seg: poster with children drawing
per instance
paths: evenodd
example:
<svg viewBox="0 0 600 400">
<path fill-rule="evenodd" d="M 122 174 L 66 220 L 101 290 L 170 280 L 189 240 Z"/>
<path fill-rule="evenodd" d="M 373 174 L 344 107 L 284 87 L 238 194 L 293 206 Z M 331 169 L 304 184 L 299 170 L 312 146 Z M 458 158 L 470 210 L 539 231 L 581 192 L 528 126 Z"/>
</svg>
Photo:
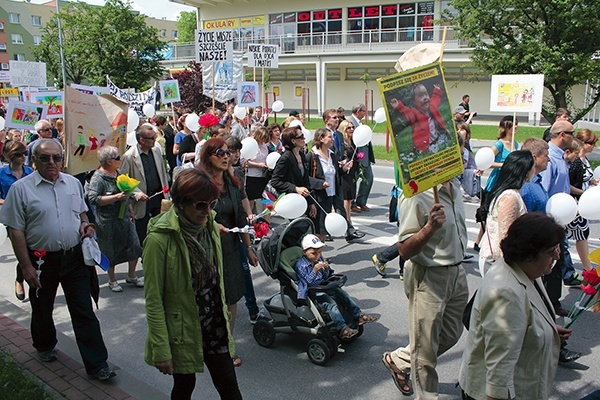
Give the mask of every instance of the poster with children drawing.
<svg viewBox="0 0 600 400">
<path fill-rule="evenodd" d="M 238 106 L 243 107 L 255 107 L 259 105 L 260 100 L 260 96 L 259 91 L 258 82 L 238 82 L 238 86 L 237 90 L 238 96 Z"/>
<path fill-rule="evenodd" d="M 180 95 L 178 81 L 176 80 L 163 80 L 159 82 L 161 102 L 164 104 L 167 104 L 180 101 Z"/>
<path fill-rule="evenodd" d="M 491 90 L 490 111 L 507 112 L 541 112 L 543 100 L 544 82 L 544 74 L 532 75 L 522 74 L 520 75 L 493 75 L 491 82 Z"/>
<path fill-rule="evenodd" d="M 401 175 L 403 192 L 407 198 L 422 192 L 463 173 L 463 164 L 452 114 L 452 109 L 449 103 L 445 81 L 440 63 L 434 63 L 378 79 L 378 83 L 384 107 L 386 111 L 388 127 L 393 136 L 393 146 Z"/>
<path fill-rule="evenodd" d="M 34 127 L 37 122 L 42 119 L 47 119 L 48 105 L 31 103 L 18 101 L 9 101 L 6 116 L 6 127 L 20 129 L 25 129 L 35 131 Z"/>
<path fill-rule="evenodd" d="M 48 105 L 48 118 L 63 118 L 63 99 L 64 95 L 62 91 L 57 91 L 55 92 L 42 92 L 30 93 L 35 103 L 40 104 Z"/>
</svg>

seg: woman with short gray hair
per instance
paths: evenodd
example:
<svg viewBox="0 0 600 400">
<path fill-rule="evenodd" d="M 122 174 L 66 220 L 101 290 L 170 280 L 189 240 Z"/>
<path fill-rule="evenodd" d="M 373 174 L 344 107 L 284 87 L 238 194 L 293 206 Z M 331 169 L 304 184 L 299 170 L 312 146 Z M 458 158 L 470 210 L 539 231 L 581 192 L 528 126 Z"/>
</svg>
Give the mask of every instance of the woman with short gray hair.
<svg viewBox="0 0 600 400">
<path fill-rule="evenodd" d="M 135 228 L 131 205 L 127 205 L 129 212 L 119 219 L 119 213 L 122 202 L 129 202 L 129 196 L 118 189 L 116 179 L 119 174 L 120 156 L 117 148 L 112 146 L 103 146 L 98 150 L 97 155 L 100 166 L 94 174 L 86 188 L 86 196 L 90 204 L 96 205 L 97 238 L 100 249 L 110 262 L 110 266 L 108 270 L 109 282 L 109 288 L 114 292 L 121 292 L 122 288 L 117 281 L 115 273 L 115 265 L 128 261 L 129 267 L 126 282 L 137 287 L 144 287 L 143 278 L 138 278 L 135 271 L 138 259 L 141 255 L 142 251 Z"/>
</svg>

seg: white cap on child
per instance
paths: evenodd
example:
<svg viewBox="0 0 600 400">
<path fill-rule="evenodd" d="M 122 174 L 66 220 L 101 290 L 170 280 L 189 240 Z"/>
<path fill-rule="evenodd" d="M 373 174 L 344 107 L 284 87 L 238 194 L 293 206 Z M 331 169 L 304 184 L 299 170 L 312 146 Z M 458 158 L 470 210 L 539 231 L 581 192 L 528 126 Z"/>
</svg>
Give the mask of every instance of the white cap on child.
<svg viewBox="0 0 600 400">
<path fill-rule="evenodd" d="M 310 248 L 320 248 L 324 246 L 324 243 L 320 241 L 320 240 L 316 235 L 312 234 L 307 234 L 302 240 L 302 248 L 303 250 L 307 250 Z"/>
</svg>

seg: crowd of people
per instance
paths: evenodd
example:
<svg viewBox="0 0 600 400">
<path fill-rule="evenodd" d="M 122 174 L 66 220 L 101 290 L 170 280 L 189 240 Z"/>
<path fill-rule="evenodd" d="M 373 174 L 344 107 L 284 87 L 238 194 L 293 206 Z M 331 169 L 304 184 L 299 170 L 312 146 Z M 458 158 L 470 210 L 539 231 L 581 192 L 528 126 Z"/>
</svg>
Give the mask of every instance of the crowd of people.
<svg viewBox="0 0 600 400">
<path fill-rule="evenodd" d="M 2 142 L 5 165 L 0 171 L 0 221 L 7 226 L 18 263 L 14 294 L 23 301 L 27 282 L 32 308 L 32 340 L 42 362 L 56 361 L 56 330 L 51 316 L 58 283 L 63 286 L 79 348 L 88 374 L 104 381 L 116 375 L 107 364 L 108 354 L 91 303 L 100 296 L 95 268 L 84 265 L 80 239 L 93 236 L 108 259 L 108 288 L 114 293 L 122 292 L 114 267 L 127 262 L 126 284 L 144 289 L 148 328 L 144 361 L 174 378 L 172 399 L 190 399 L 198 372 L 207 367 L 222 399 L 242 398 L 235 371 L 243 362 L 235 348 L 234 331 L 238 302 L 244 297 L 250 323 L 271 320 L 258 308 L 249 266 L 259 265 L 253 239 L 247 229 L 263 209 L 264 192 L 297 193 L 307 200 L 306 216 L 313 220 L 316 236 L 304 237 L 302 261 L 298 265 L 299 301 L 308 287 L 324 279 L 333 272 L 320 252 L 330 237 L 324 224 L 327 213 L 336 212 L 347 221 L 346 241 L 352 243 L 365 235 L 352 225 L 352 214 L 370 212 L 367 204 L 374 178 L 372 165 L 375 161 L 372 143 L 356 148 L 351 138 L 366 116 L 366 105 L 357 102 L 347 117 L 342 108 L 323 111 L 323 126 L 308 137 L 302 114 L 292 111 L 280 126 L 259 108 L 250 111 L 243 120 L 233 114 L 234 108 L 204 110 L 196 132 L 186 125 L 187 112 L 142 121 L 135 132 L 136 143 L 121 155 L 116 147 L 104 146 L 97 151 L 98 168 L 79 181 L 64 172 L 64 135 L 49 121 L 41 120 L 27 143 L 19 131 L 11 130 Z M 457 343 L 466 324 L 469 338 L 458 379 L 465 399 L 508 398 L 543 399 L 549 396 L 558 362 L 572 362 L 582 355 L 564 347 L 572 331 L 559 326 L 554 318 L 567 315 L 560 302 L 563 284 L 573 286 L 582 283 L 568 253 L 568 238 L 574 239 L 584 269 L 592 269 L 588 256 L 589 221 L 579 216 L 564 229 L 544 213 L 549 196 L 562 192 L 578 197 L 596 183 L 587 157 L 599 138 L 586 128 L 576 133 L 565 109 L 548 131 L 547 141 L 532 137 L 520 144 L 515 141 L 518 121 L 511 116 L 500 119 L 497 142 L 490 148 L 496 156 L 486 186 L 481 190 L 481 172 L 475 164 L 470 142 L 472 117 L 466 95 L 454 115 L 466 173 L 412 197 L 398 197 L 398 243 L 372 257 L 378 273 L 385 276 L 386 262 L 399 257 L 409 316 L 409 343 L 383 354 L 382 361 L 400 392 L 422 399 L 438 399 L 437 358 Z M 463 263 L 468 245 L 464 201 L 481 201 L 477 215 L 482 228 L 474 245 L 483 279 L 480 288 L 470 295 Z M 321 296 L 340 338 L 349 339 L 359 332 L 341 320 L 337 306 L 346 306 L 359 324 L 373 322 L 378 318 L 366 314 L 342 291 Z M 118 174 L 127 174 L 141 183 L 131 194 L 124 194 L 116 184 Z M 242 140 L 252 136 L 258 144 L 258 152 L 250 159 L 241 158 Z M 274 152 L 281 154 L 274 168 L 267 166 L 267 157 Z M 419 139 L 414 146 L 429 145 L 433 139 L 413 132 Z M 48 213 L 48 198 L 55 202 L 56 213 Z M 144 276 L 137 276 L 140 256 Z"/>
</svg>

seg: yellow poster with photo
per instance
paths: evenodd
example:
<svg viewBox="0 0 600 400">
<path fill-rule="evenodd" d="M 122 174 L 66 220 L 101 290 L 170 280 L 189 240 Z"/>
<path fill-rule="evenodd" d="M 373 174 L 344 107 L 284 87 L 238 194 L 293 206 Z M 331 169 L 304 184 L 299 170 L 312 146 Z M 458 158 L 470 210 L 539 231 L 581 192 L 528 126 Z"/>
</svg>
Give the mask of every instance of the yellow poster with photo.
<svg viewBox="0 0 600 400">
<path fill-rule="evenodd" d="M 405 196 L 409 197 L 422 192 L 463 173 L 464 169 L 443 73 L 439 63 L 435 63 L 377 79 L 387 118 L 388 127 L 393 137 L 392 143 L 401 176 L 402 189 Z"/>
</svg>

